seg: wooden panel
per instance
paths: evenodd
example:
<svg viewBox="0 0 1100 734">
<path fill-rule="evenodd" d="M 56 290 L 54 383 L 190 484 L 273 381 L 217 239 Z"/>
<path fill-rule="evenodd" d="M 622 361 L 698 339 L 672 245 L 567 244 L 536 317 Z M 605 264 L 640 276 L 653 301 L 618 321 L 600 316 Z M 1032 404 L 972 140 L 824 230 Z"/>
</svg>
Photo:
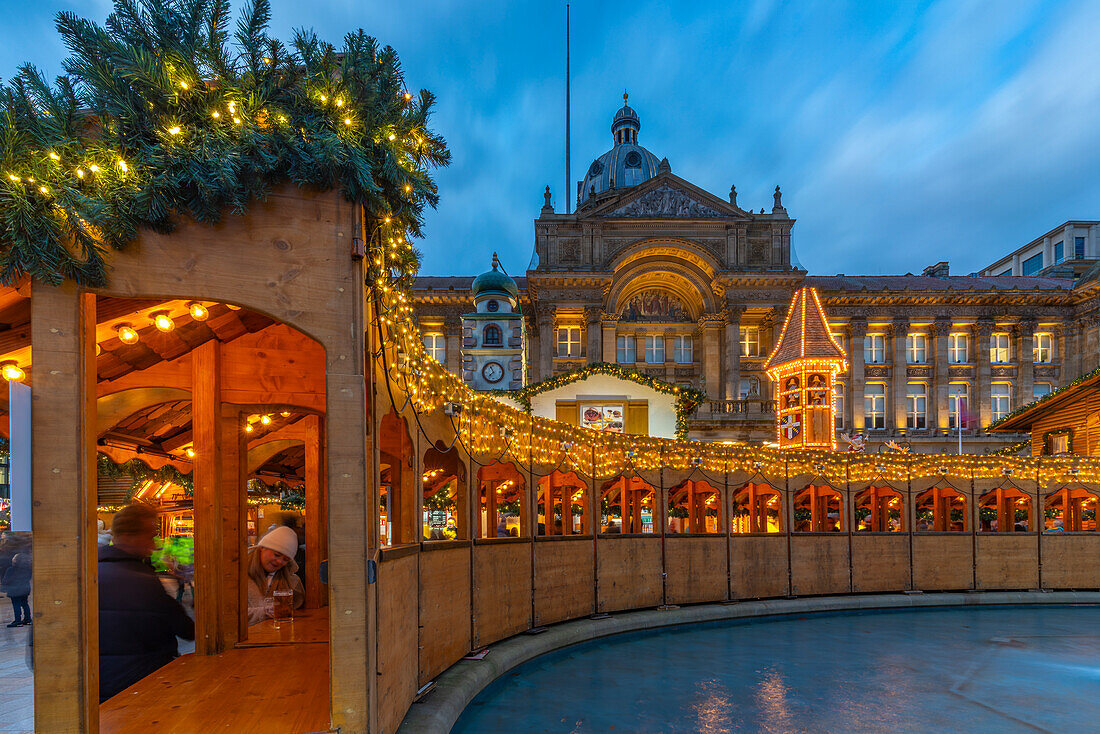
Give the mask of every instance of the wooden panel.
<svg viewBox="0 0 1100 734">
<path fill-rule="evenodd" d="M 630 401 L 626 407 L 626 419 L 624 429 L 625 433 L 632 434 L 649 435 L 649 430 L 648 401 Z"/>
<path fill-rule="evenodd" d="M 417 652 L 418 638 L 418 565 L 419 555 L 415 553 L 378 564 L 377 613 L 378 717 L 383 732 L 394 732 L 404 717 L 418 687 Z"/>
<path fill-rule="evenodd" d="M 474 557 L 473 626 L 473 647 L 477 648 L 524 631 L 531 627 L 532 598 L 531 593 L 531 544 L 526 542 L 476 545 L 473 550 Z"/>
<path fill-rule="evenodd" d="M 571 425 L 579 425 L 579 411 L 578 404 L 574 401 L 556 401 L 556 413 L 555 418 L 557 421 L 567 423 Z"/>
<path fill-rule="evenodd" d="M 37 373 L 32 384 L 32 523 L 34 534 L 35 645 L 33 651 L 36 672 L 34 690 L 35 731 L 47 732 L 94 732 L 97 728 L 98 676 L 98 596 L 95 522 L 96 474 L 94 447 L 95 411 L 93 334 L 95 321 L 95 299 L 78 294 L 72 283 L 56 287 L 34 284 L 31 327 Z"/>
<path fill-rule="evenodd" d="M 1093 589 L 1100 588 L 1100 565 L 1096 562 L 1100 557 L 1100 532 L 1087 535 L 1074 535 L 1062 533 L 1047 533 L 1042 536 L 1042 587 L 1050 589 Z"/>
<path fill-rule="evenodd" d="M 852 538 L 852 591 L 857 592 L 877 592 L 906 590 L 910 588 L 911 574 L 909 540 L 908 534 L 895 533 L 893 534 L 855 534 Z"/>
<path fill-rule="evenodd" d="M 913 589 L 931 591 L 968 589 L 973 588 L 973 555 L 972 538 L 971 534 L 954 533 L 930 535 L 913 534 Z"/>
<path fill-rule="evenodd" d="M 704 537 L 678 537 L 674 535 L 666 538 L 665 554 L 666 588 L 666 599 L 668 604 L 683 604 L 726 600 L 728 592 L 726 536 Z"/>
<path fill-rule="evenodd" d="M 222 462 L 210 460 L 195 461 L 194 484 L 195 557 L 195 618 L 196 650 L 197 654 L 213 654 L 224 650 L 223 633 L 219 626 L 223 601 L 221 580 L 223 572 L 222 504 L 230 492 L 229 481 L 236 483 L 236 476 L 223 476 Z M 197 457 L 220 457 L 223 440 L 222 435 L 220 377 L 220 342 L 208 341 L 192 353 L 193 415 L 194 449 Z M 235 441 L 237 431 L 231 437 Z"/>
<path fill-rule="evenodd" d="M 659 606 L 663 601 L 661 538 L 657 536 L 650 538 L 598 538 L 597 559 L 598 612 L 606 612 Z"/>
<path fill-rule="evenodd" d="M 787 595 L 789 578 L 787 536 L 777 534 L 769 536 L 731 536 L 730 541 L 731 557 L 730 580 L 730 594 L 732 599 L 779 597 Z"/>
<path fill-rule="evenodd" d="M 303 644 L 299 645 L 234 649 L 218 655 L 205 656 L 190 654 L 179 658 L 111 698 L 100 707 L 100 729 L 105 734 L 146 734 L 152 732 L 321 732 L 329 729 L 329 681 L 328 644 Z"/>
<path fill-rule="evenodd" d="M 1038 587 L 1037 535 L 1018 533 L 994 534 L 978 534 L 977 540 L 976 577 L 977 589 L 1029 589 Z"/>
<path fill-rule="evenodd" d="M 419 681 L 422 685 L 457 661 L 472 648 L 470 620 L 471 614 L 471 563 L 469 546 L 428 552 L 420 554 L 420 620 Z"/>
<path fill-rule="evenodd" d="M 595 575 L 593 555 L 594 549 L 592 539 L 534 543 L 534 625 L 544 625 L 593 614 L 595 601 L 594 592 Z"/>
<path fill-rule="evenodd" d="M 849 592 L 850 588 L 848 536 L 840 533 L 833 535 L 793 535 L 791 539 L 791 574 L 792 594 L 801 595 L 840 594 Z"/>
</svg>

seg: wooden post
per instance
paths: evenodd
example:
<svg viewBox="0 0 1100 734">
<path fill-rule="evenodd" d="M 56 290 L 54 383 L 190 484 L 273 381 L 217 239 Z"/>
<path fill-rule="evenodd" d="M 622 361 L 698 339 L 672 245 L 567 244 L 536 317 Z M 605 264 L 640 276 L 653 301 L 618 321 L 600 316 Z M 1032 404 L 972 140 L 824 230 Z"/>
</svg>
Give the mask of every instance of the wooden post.
<svg viewBox="0 0 1100 734">
<path fill-rule="evenodd" d="M 242 610 L 247 610 L 246 569 L 242 564 L 247 557 L 247 506 L 248 454 L 246 433 L 241 430 L 240 408 L 222 402 L 220 406 L 220 431 L 218 455 L 220 462 L 219 486 L 221 553 L 219 560 L 221 579 L 218 613 L 220 618 L 218 645 L 221 650 L 232 648 L 246 635 L 247 619 Z"/>
<path fill-rule="evenodd" d="M 32 388 L 32 528 L 34 536 L 35 632 L 34 661 L 37 672 L 34 688 L 35 732 L 76 732 L 92 734 L 98 731 L 98 598 L 95 517 L 97 486 L 94 440 L 96 413 L 95 327 L 97 323 L 95 295 L 80 293 L 71 282 L 56 287 L 32 284 L 31 319 L 34 377 Z"/>
<path fill-rule="evenodd" d="M 326 555 L 324 519 L 327 515 L 322 473 L 323 459 L 323 438 L 319 415 L 310 415 L 302 419 L 306 429 L 304 474 L 305 484 L 305 605 L 308 609 L 321 607 L 325 601 L 324 589 L 320 577 L 320 562 Z"/>
<path fill-rule="evenodd" d="M 220 383 L 220 342 L 211 339 L 192 351 L 192 406 L 193 444 L 196 456 L 194 467 L 195 601 L 196 653 L 209 655 L 224 651 L 219 623 L 223 601 L 221 585 L 223 566 L 222 508 L 223 500 L 222 473 L 219 460 L 223 446 L 222 435 Z"/>
</svg>

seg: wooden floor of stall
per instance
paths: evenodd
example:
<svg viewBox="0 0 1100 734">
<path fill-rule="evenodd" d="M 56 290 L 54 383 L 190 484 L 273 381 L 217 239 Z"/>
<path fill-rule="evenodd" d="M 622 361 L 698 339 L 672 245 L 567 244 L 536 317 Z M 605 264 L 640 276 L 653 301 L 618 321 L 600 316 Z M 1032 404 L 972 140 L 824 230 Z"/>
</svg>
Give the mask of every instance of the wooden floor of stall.
<svg viewBox="0 0 1100 734">
<path fill-rule="evenodd" d="M 146 734 L 150 732 L 288 732 L 301 733 L 330 731 L 329 644 L 303 643 L 290 645 L 234 649 L 217 655 L 185 655 L 106 701 L 100 706 L 100 731 L 104 734 Z"/>
</svg>

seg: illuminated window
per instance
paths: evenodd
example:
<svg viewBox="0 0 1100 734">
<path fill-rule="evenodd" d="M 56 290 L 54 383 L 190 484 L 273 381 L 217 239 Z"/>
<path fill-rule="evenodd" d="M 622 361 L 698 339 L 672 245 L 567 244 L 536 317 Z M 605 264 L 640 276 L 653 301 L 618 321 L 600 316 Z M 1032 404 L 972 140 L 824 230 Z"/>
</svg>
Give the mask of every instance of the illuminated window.
<svg viewBox="0 0 1100 734">
<path fill-rule="evenodd" d="M 557 331 L 557 356 L 562 357 L 575 357 L 581 355 L 581 331 L 580 327 L 560 327 Z"/>
<path fill-rule="evenodd" d="M 636 347 L 636 338 L 632 335 L 629 336 L 617 336 L 617 362 L 620 364 L 631 364 L 637 362 Z"/>
<path fill-rule="evenodd" d="M 968 334 L 963 332 L 949 333 L 948 340 L 948 362 L 957 364 L 960 363 L 965 363 L 969 361 L 968 346 Z"/>
<path fill-rule="evenodd" d="M 926 428 L 927 386 L 923 383 L 908 383 L 906 399 L 907 415 L 907 428 L 918 430 Z"/>
<path fill-rule="evenodd" d="M 907 363 L 911 364 L 924 364 L 927 360 L 927 336 L 923 333 L 912 333 L 907 335 L 906 340 Z"/>
<path fill-rule="evenodd" d="M 760 341 L 759 328 L 755 326 L 744 326 L 740 328 L 741 354 L 742 357 L 756 357 L 760 355 Z"/>
<path fill-rule="evenodd" d="M 881 334 L 869 334 L 865 336 L 864 351 L 864 359 L 866 364 L 880 364 L 885 362 L 885 335 Z"/>
<path fill-rule="evenodd" d="M 501 346 L 503 341 L 501 329 L 497 326 L 493 324 L 489 324 L 484 327 L 482 334 L 483 336 L 483 346 L 487 347 L 496 346 Z"/>
<path fill-rule="evenodd" d="M 846 388 L 845 384 L 841 382 L 837 382 L 834 387 L 835 417 L 835 426 L 838 430 L 844 428 L 844 415 L 846 392 Z"/>
<path fill-rule="evenodd" d="M 1053 333 L 1034 333 L 1033 360 L 1037 363 L 1051 363 L 1053 355 Z"/>
<path fill-rule="evenodd" d="M 1033 399 L 1039 399 L 1044 397 L 1052 392 L 1052 387 L 1051 383 L 1041 382 L 1036 382 L 1033 386 Z"/>
<path fill-rule="evenodd" d="M 689 363 L 693 362 L 693 337 L 689 335 L 679 335 L 674 337 L 674 361 L 678 363 Z"/>
<path fill-rule="evenodd" d="M 424 347 L 430 356 L 438 362 L 442 364 L 445 360 L 445 336 L 441 333 L 428 332 L 423 334 L 422 339 Z"/>
<path fill-rule="evenodd" d="M 964 429 L 969 427 L 968 383 L 953 383 L 948 386 L 948 399 L 949 427 L 953 429 L 958 428 L 960 424 Z"/>
<path fill-rule="evenodd" d="M 665 345 L 663 335 L 652 335 L 645 337 L 645 362 L 650 363 L 664 363 L 665 359 Z"/>
<path fill-rule="evenodd" d="M 1011 384 L 1002 382 L 1000 383 L 993 383 L 991 386 L 991 408 L 992 420 L 996 421 L 1009 413 L 1011 409 Z"/>
<path fill-rule="evenodd" d="M 1009 363 L 1011 357 L 1010 340 L 1010 335 L 1007 333 L 993 333 L 990 337 L 990 363 L 999 364 Z"/>
<path fill-rule="evenodd" d="M 885 428 L 885 384 L 871 383 L 866 385 L 865 392 L 865 427 L 872 430 Z"/>
</svg>

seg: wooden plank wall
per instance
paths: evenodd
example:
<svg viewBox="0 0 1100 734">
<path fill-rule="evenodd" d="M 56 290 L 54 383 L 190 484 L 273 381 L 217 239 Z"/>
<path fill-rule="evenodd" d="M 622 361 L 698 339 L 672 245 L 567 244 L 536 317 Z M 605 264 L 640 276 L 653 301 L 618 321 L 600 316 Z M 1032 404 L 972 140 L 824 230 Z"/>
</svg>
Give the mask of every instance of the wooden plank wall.
<svg viewBox="0 0 1100 734">
<path fill-rule="evenodd" d="M 391 560 L 383 560 L 378 567 L 377 657 L 378 695 L 378 721 L 382 732 L 394 732 L 404 717 L 418 687 L 418 572 L 419 553 L 413 553 Z"/>
</svg>

